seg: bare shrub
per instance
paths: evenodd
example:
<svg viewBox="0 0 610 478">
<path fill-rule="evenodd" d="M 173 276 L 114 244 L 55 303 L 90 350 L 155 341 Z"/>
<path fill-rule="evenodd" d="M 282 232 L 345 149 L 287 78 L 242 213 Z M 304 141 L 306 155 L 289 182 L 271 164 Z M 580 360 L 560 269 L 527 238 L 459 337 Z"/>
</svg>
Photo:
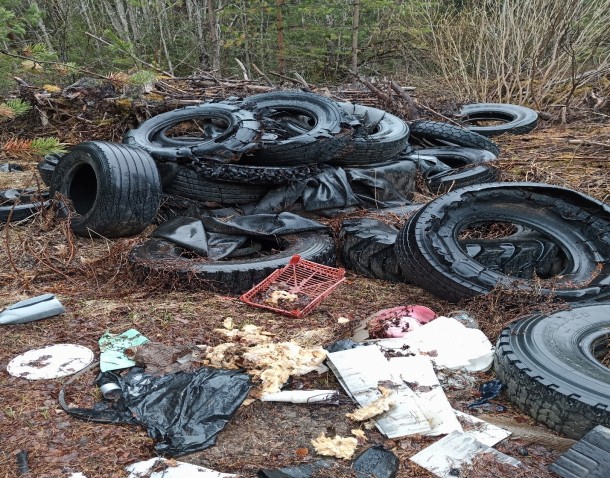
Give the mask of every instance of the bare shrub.
<svg viewBox="0 0 610 478">
<path fill-rule="evenodd" d="M 425 14 L 429 28 L 424 34 L 430 46 L 431 59 L 446 82 L 452 85 L 456 94 L 461 97 L 481 101 L 514 102 L 533 105 L 540 108 L 559 101 L 568 105 L 578 86 L 610 70 L 610 38 L 608 32 L 608 13 L 610 9 L 610 0 L 474 0 L 462 9 L 441 10 L 436 3 L 430 3 Z"/>
</svg>

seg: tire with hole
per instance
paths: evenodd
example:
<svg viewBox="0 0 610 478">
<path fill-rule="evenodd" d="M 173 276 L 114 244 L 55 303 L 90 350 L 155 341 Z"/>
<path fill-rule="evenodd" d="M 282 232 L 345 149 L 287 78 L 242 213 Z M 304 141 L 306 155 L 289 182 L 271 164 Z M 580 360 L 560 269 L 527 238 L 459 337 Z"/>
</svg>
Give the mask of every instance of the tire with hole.
<svg viewBox="0 0 610 478">
<path fill-rule="evenodd" d="M 299 234 L 281 236 L 265 241 L 258 238 L 257 242 L 261 243 L 266 242 L 267 255 L 260 253 L 253 257 L 240 257 L 217 261 L 213 261 L 187 253 L 184 249 L 163 239 L 151 239 L 133 249 L 128 259 L 145 275 L 160 273 L 169 275 L 184 285 L 191 283 L 195 286 L 217 291 L 240 294 L 248 290 L 264 279 L 272 272 L 288 264 L 293 255 L 298 254 L 304 259 L 324 265 L 334 266 L 336 262 L 336 251 L 333 239 L 327 234 L 308 232 Z"/>
<path fill-rule="evenodd" d="M 33 216 L 43 209 L 49 206 L 50 204 L 48 191 L 40 191 L 33 189 L 12 189 L 10 190 L 4 190 L 0 191 L 0 223 L 14 222 L 24 220 Z"/>
<path fill-rule="evenodd" d="M 409 128 L 406 122 L 396 116 L 379 109 L 351 103 L 337 103 L 343 110 L 360 121 L 361 126 L 355 130 L 351 140 L 347 146 L 334 158 L 329 163 L 336 166 L 345 167 L 357 167 L 385 161 L 395 157 L 407 147 L 409 136 Z"/>
<path fill-rule="evenodd" d="M 439 197 L 422 208 L 401 228 L 396 243 L 398 259 L 404 272 L 413 282 L 432 293 L 451 302 L 455 302 L 489 292 L 499 284 L 518 287 L 524 290 L 538 290 L 544 294 L 553 294 L 565 300 L 576 300 L 593 298 L 610 291 L 610 206 L 585 195 L 565 188 L 539 183 L 490 183 L 461 188 Z M 561 272 L 550 285 L 540 285 L 530 281 L 516 284 L 516 279 L 489 268 L 469 256 L 459 244 L 459 234 L 470 225 L 481 223 L 511 223 L 530 229 L 558 246 L 565 258 Z"/>
<path fill-rule="evenodd" d="M 410 123 L 410 137 L 413 143 L 421 144 L 425 147 L 434 146 L 450 146 L 455 145 L 470 148 L 487 150 L 498 157 L 500 153 L 499 147 L 491 140 L 473 131 L 446 123 L 422 120 Z"/>
<path fill-rule="evenodd" d="M 497 376 L 505 385 L 509 399 L 537 421 L 577 441 L 598 424 L 610 428 L 610 368 L 600 362 L 602 356 L 608 354 L 608 341 L 610 326 L 610 303 L 592 303 L 576 306 L 571 310 L 556 312 L 549 315 L 535 314 L 513 323 L 502 332 L 497 342 L 495 360 L 495 371 Z"/>
<path fill-rule="evenodd" d="M 524 134 L 533 130 L 537 126 L 538 116 L 537 112 L 529 108 L 517 105 L 494 103 L 478 103 L 463 106 L 460 113 L 460 121 L 464 123 L 468 129 L 487 137 L 505 134 Z M 481 121 L 492 121 L 501 122 L 501 124 L 482 126 L 476 124 Z"/>
<path fill-rule="evenodd" d="M 123 142 L 147 151 L 156 159 L 174 160 L 179 158 L 208 159 L 226 163 L 237 161 L 244 154 L 257 147 L 261 131 L 259 123 L 252 112 L 242 109 L 239 104 L 225 103 L 205 103 L 200 105 L 187 107 L 159 114 L 141 123 L 137 128 L 129 130 L 124 136 Z M 196 120 L 206 122 L 202 136 L 198 137 L 170 137 L 167 132 L 181 123 Z"/>
<path fill-rule="evenodd" d="M 162 190 L 166 193 L 191 199 L 202 202 L 213 202 L 225 205 L 256 203 L 268 192 L 271 186 L 251 184 L 232 183 L 212 180 L 208 180 L 200 171 L 184 166 L 175 165 L 177 166 L 170 180 L 167 174 L 164 178 L 165 185 Z"/>
<path fill-rule="evenodd" d="M 111 238 L 133 236 L 143 231 L 154 219 L 160 204 L 161 188 L 156 166 L 150 155 L 145 151 L 125 145 L 105 142 L 91 141 L 77 145 L 61 158 L 56 167 L 52 179 L 50 191 L 51 198 L 58 193 L 71 201 L 76 214 L 71 220 L 71 227 L 77 235 L 88 237 L 92 235 L 98 235 Z"/>
<path fill-rule="evenodd" d="M 408 157 L 416 161 L 421 156 L 432 156 L 451 168 L 437 173 L 426 175 L 426 185 L 431 192 L 437 194 L 468 185 L 497 181 L 499 177 L 499 170 L 492 166 L 493 162 L 497 159 L 495 155 L 487 150 L 462 147 L 439 147 L 422 149 L 411 153 Z"/>
<path fill-rule="evenodd" d="M 266 135 L 262 136 L 259 149 L 243 157 L 241 162 L 254 165 L 271 166 L 294 166 L 327 162 L 341 152 L 351 138 L 352 128 L 350 124 L 357 121 L 349 116 L 333 101 L 321 95 L 296 91 L 277 91 L 252 96 L 245 98 L 245 104 L 253 105 L 261 116 L 266 118 Z M 279 134 L 269 130 L 274 125 L 280 129 Z M 300 121 L 301 116 L 309 122 Z M 296 124 L 297 128 L 291 128 Z"/>
</svg>

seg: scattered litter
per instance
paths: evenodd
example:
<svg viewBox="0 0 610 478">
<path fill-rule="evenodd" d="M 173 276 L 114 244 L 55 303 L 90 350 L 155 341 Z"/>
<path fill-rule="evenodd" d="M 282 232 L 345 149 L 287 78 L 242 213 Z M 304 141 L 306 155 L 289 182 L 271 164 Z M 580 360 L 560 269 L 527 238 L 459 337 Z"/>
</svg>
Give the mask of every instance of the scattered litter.
<svg viewBox="0 0 610 478">
<path fill-rule="evenodd" d="M 381 395 L 379 388 L 380 384 L 392 389 L 395 405 L 387 412 L 375 418 L 375 425 L 380 431 L 389 438 L 393 438 L 420 433 L 425 433 L 431 430 L 429 423 L 419 406 L 416 395 L 404 382 L 390 370 L 389 364 L 382 352 L 375 346 L 364 346 L 328 354 L 328 364 L 347 393 L 363 408 L 378 399 Z"/>
<path fill-rule="evenodd" d="M 260 400 L 264 402 L 286 402 L 300 404 L 306 403 L 339 404 L 339 396 L 337 391 L 331 390 L 288 390 L 275 393 L 271 393 L 261 396 Z"/>
<path fill-rule="evenodd" d="M 308 313 L 337 287 L 345 278 L 345 270 L 326 266 L 302 259 L 299 255 L 294 255 L 288 265 L 274 272 L 261 282 L 245 293 L 239 298 L 244 302 L 252 306 L 265 308 L 280 313 L 296 317 L 302 317 Z"/>
<path fill-rule="evenodd" d="M 74 374 L 86 367 L 93 362 L 94 356 L 93 351 L 83 346 L 72 344 L 57 344 L 26 352 L 12 359 L 7 366 L 7 371 L 14 376 L 31 380 L 51 379 L 63 377 Z"/>
<path fill-rule="evenodd" d="M 28 460 L 28 451 L 21 451 L 16 454 L 16 458 L 18 473 L 20 475 L 29 475 L 30 471 Z"/>
<path fill-rule="evenodd" d="M 485 404 L 490 403 L 490 399 L 496 398 L 505 387 L 503 383 L 499 380 L 495 379 L 484 383 L 480 385 L 479 390 L 481 397 L 468 405 L 468 409 L 473 409 L 478 408 Z M 495 407 L 501 407 L 501 409 L 496 411 L 502 411 L 506 410 L 506 407 L 500 405 Z"/>
<path fill-rule="evenodd" d="M 80 472 L 75 472 L 77 473 L 73 473 L 66 478 L 88 478 L 84 474 Z"/>
<path fill-rule="evenodd" d="M 337 319 L 337 323 L 341 325 L 347 324 L 350 323 L 350 319 L 349 319 L 345 317 L 340 317 Z"/>
<path fill-rule="evenodd" d="M 367 324 L 368 333 L 371 338 L 393 338 L 402 337 L 436 318 L 435 312 L 425 306 L 415 305 L 409 305 L 380 310 L 371 317 Z"/>
<path fill-rule="evenodd" d="M 379 389 L 381 396 L 369 404 L 360 408 L 353 412 L 346 414 L 346 417 L 355 421 L 365 421 L 377 416 L 389 410 L 395 403 L 395 399 L 394 401 L 392 390 L 380 386 Z"/>
<path fill-rule="evenodd" d="M 338 435 L 332 438 L 326 437 L 325 433 L 321 433 L 316 439 L 312 439 L 311 442 L 316 452 L 321 455 L 327 456 L 331 456 L 342 459 L 351 459 L 358 445 L 358 440 L 353 437 L 342 437 Z"/>
<path fill-rule="evenodd" d="M 598 425 L 589 432 L 580 440 L 558 458 L 554 463 L 549 466 L 549 470 L 557 474 L 563 478 L 580 478 L 584 477 L 597 478 L 605 478 L 610 476 L 610 429 L 600 425 Z"/>
<path fill-rule="evenodd" d="M 364 431 L 360 429 L 352 429 L 351 431 L 352 435 L 353 435 L 360 440 L 365 441 L 367 441 L 366 435 Z"/>
<path fill-rule="evenodd" d="M 489 423 L 476 417 L 469 415 L 457 410 L 454 410 L 455 414 L 460 422 L 461 422 L 465 433 L 474 438 L 481 443 L 487 446 L 493 446 L 511 435 L 511 432 L 495 425 Z"/>
<path fill-rule="evenodd" d="M 148 342 L 148 339 L 135 329 L 130 329 L 120 334 L 112 334 L 108 332 L 104 333 L 100 338 L 98 343 L 101 351 L 100 358 L 100 370 L 103 372 L 127 368 L 135 366 L 136 362 L 128 358 L 125 354 L 125 350 Z"/>
<path fill-rule="evenodd" d="M 21 324 L 43 319 L 64 313 L 65 309 L 58 299 L 52 294 L 44 294 L 39 296 L 23 300 L 9 306 L 0 313 L 0 325 Z"/>
<path fill-rule="evenodd" d="M 216 329 L 234 341 L 220 344 L 214 347 L 209 347 L 206 351 L 204 363 L 214 367 L 233 369 L 244 369 L 251 375 L 260 382 L 252 396 L 256 398 L 272 393 L 277 393 L 292 375 L 303 375 L 318 369 L 326 357 L 326 351 L 320 347 L 302 347 L 293 342 L 272 343 L 268 334 L 257 327 L 252 325 L 247 325 L 240 329 Z"/>
<path fill-rule="evenodd" d="M 389 362 L 392 373 L 400 377 L 411 389 L 417 397 L 417 403 L 432 429 L 423 434 L 433 436 L 450 433 L 456 430 L 462 432 L 462 428 L 435 374 L 431 361 L 427 356 L 415 356 L 391 358 Z"/>
<path fill-rule="evenodd" d="M 385 349 L 399 353 L 407 346 L 410 353 L 418 351 L 422 354 L 427 354 L 437 367 L 453 369 L 462 368 L 472 372 L 488 370 L 492 366 L 494 355 L 494 347 L 482 331 L 468 328 L 455 319 L 446 317 L 439 317 L 401 338 L 387 339 L 382 339 L 376 342 Z"/>
<path fill-rule="evenodd" d="M 203 367 L 193 373 L 180 372 L 159 377 L 146 374 L 139 368 L 134 368 L 118 381 L 123 392 L 116 402 L 98 404 L 91 409 L 76 408 L 67 406 L 63 388 L 59 396 L 59 403 L 66 412 L 74 416 L 88 421 L 108 423 L 138 424 L 146 428 L 149 435 L 156 441 L 155 450 L 160 454 L 176 456 L 204 449 L 214 444 L 218 433 L 223 429 L 247 397 L 251 387 L 250 379 L 247 374 L 236 371 Z"/>
<path fill-rule="evenodd" d="M 494 455 L 498 462 L 508 464 L 517 467 L 521 464 L 519 461 L 492 448 L 481 443 L 471 436 L 465 433 L 459 431 L 455 431 L 422 450 L 410 458 L 414 462 L 438 476 L 442 478 L 448 478 L 460 476 L 460 471 L 463 465 L 470 464 L 475 456 L 482 453 L 490 453 Z"/>
<path fill-rule="evenodd" d="M 319 460 L 315 462 L 275 470 L 269 469 L 264 469 L 258 471 L 257 478 L 307 478 L 315 476 L 334 476 L 348 474 L 357 478 L 395 478 L 399 469 L 400 462 L 395 454 L 381 446 L 374 446 L 369 448 L 356 457 L 349 467 L 337 462 L 329 460 Z"/>
<path fill-rule="evenodd" d="M 126 471 L 130 473 L 128 478 L 224 478 L 237 477 L 238 475 L 222 473 L 203 467 L 183 462 L 161 458 L 153 458 L 149 460 L 135 463 L 126 467 Z"/>
<path fill-rule="evenodd" d="M 474 316 L 469 311 L 460 310 L 454 311 L 449 314 L 449 317 L 453 318 L 457 320 L 465 326 L 465 327 L 470 328 L 478 329 L 479 327 L 478 323 Z"/>
<path fill-rule="evenodd" d="M 185 345 L 183 346 L 171 346 L 156 342 L 146 342 L 141 345 L 139 345 L 125 349 L 124 353 L 127 358 L 134 361 L 139 366 L 146 367 L 146 372 L 153 375 L 163 375 L 180 371 L 191 371 L 198 367 L 203 360 L 204 351 L 199 348 Z"/>
</svg>

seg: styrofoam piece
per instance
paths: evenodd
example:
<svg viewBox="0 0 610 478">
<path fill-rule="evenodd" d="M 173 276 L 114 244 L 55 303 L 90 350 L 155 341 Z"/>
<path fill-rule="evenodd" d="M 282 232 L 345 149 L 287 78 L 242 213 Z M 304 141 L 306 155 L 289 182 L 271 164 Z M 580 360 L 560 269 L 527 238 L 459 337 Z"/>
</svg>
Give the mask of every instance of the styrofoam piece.
<svg viewBox="0 0 610 478">
<path fill-rule="evenodd" d="M 491 447 L 503 440 L 512 434 L 511 432 L 495 425 L 489 423 L 476 417 L 454 409 L 455 415 L 463 422 L 468 423 L 472 426 L 467 428 L 464 432 L 483 444 Z"/>
<path fill-rule="evenodd" d="M 260 400 L 264 402 L 285 402 L 303 404 L 303 403 L 326 402 L 331 402 L 336 401 L 337 395 L 337 391 L 333 390 L 289 390 L 271 393 L 261 396 Z"/>
<path fill-rule="evenodd" d="M 361 406 L 366 406 L 378 399 L 382 395 L 378 388 L 380 383 L 391 382 L 391 387 L 394 394 L 395 404 L 390 410 L 374 419 L 377 429 L 389 438 L 393 438 L 420 433 L 425 433 L 431 430 L 429 423 L 418 404 L 416 395 L 398 376 L 391 373 L 389 363 L 377 346 L 366 346 L 327 354 L 328 363 L 346 392 Z"/>
<path fill-rule="evenodd" d="M 437 378 L 430 360 L 427 356 L 416 355 L 404 357 L 391 358 L 389 362 L 392 373 L 398 376 L 410 386 L 417 398 L 417 402 L 432 429 L 424 435 L 433 436 L 450 433 L 456 430 L 462 432 L 462 427 Z"/>
<path fill-rule="evenodd" d="M 438 317 L 401 338 L 383 339 L 374 342 L 386 349 L 403 350 L 406 345 L 409 352 L 417 352 L 428 355 L 437 367 L 453 369 L 463 368 L 469 371 L 486 371 L 492 366 L 494 355 L 494 347 L 482 331 L 466 327 L 456 319 L 445 317 Z"/>
<path fill-rule="evenodd" d="M 28 351 L 12 359 L 7 366 L 7 371 L 14 376 L 31 380 L 51 379 L 58 378 L 74 374 L 86 367 L 93 362 L 94 356 L 93 351 L 86 347 L 73 344 L 56 344 L 37 349 Z"/>
<path fill-rule="evenodd" d="M 492 448 L 483 444 L 465 432 L 454 431 L 416 454 L 409 459 L 438 476 L 442 478 L 450 478 L 455 476 L 459 476 L 459 470 L 466 464 L 471 463 L 475 456 L 482 453 L 490 453 L 494 455 L 498 461 L 504 463 L 517 467 L 521 464 L 519 461 Z"/>
<path fill-rule="evenodd" d="M 152 459 L 132 464 L 126 467 L 126 471 L 130 473 L 128 478 L 140 478 L 144 477 L 149 478 L 226 478 L 237 477 L 238 475 L 222 473 L 203 467 L 183 462 L 175 461 L 170 461 L 163 458 L 152 458 Z M 167 464 L 167 468 L 161 471 L 151 471 L 157 466 L 164 463 Z"/>
</svg>

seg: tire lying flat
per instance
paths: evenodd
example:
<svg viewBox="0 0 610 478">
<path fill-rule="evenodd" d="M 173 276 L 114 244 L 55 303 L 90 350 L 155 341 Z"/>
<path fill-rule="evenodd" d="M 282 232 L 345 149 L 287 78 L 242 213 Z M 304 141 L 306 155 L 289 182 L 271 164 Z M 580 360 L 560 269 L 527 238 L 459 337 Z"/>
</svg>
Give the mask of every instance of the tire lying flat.
<svg viewBox="0 0 610 478">
<path fill-rule="evenodd" d="M 38 191 L 34 189 L 13 189 L 0 191 L 0 223 L 14 222 L 30 218 L 42 209 L 49 206 L 50 204 L 48 191 Z"/>
<path fill-rule="evenodd" d="M 504 134 L 524 134 L 531 131 L 536 127 L 538 119 L 538 114 L 533 110 L 529 108 L 517 105 L 494 103 L 478 103 L 466 105 L 460 110 L 461 120 L 469 130 L 488 137 Z M 494 121 L 502 123 L 482 127 L 476 124 L 481 121 Z"/>
<path fill-rule="evenodd" d="M 298 254 L 304 259 L 326 265 L 334 266 L 336 262 L 336 251 L 334 241 L 329 235 L 318 233 L 304 233 L 277 237 L 272 244 L 267 244 L 267 248 L 276 248 L 267 255 L 260 254 L 255 257 L 242 257 L 218 261 L 213 261 L 193 255 L 171 242 L 161 239 L 151 239 L 133 249 L 128 258 L 143 274 L 166 273 L 186 284 L 193 282 L 196 286 L 216 291 L 240 294 L 248 290 L 275 270 L 286 265 L 294 254 Z"/>
<path fill-rule="evenodd" d="M 404 272 L 418 285 L 432 293 L 451 302 L 455 302 L 489 292 L 498 284 L 513 285 L 526 289 L 535 289 L 547 294 L 554 294 L 566 300 L 576 300 L 595 297 L 610 290 L 610 207 L 592 198 L 568 189 L 539 183 L 491 183 L 461 188 L 439 197 L 422 208 L 401 228 L 396 244 L 398 259 Z M 557 244 L 567 259 L 565 268 L 550 286 L 539 286 L 530 282 L 515 284 L 515 279 L 490 269 L 472 258 L 459 246 L 459 233 L 470 225 L 486 222 L 516 224 L 529 229 Z"/>
<path fill-rule="evenodd" d="M 71 226 L 75 234 L 86 237 L 97 235 L 111 238 L 132 236 L 141 232 L 153 221 L 161 201 L 161 187 L 155 163 L 149 154 L 143 150 L 120 144 L 93 141 L 79 144 L 73 148 L 59 160 L 52 177 L 50 193 L 53 198 L 56 192 L 69 199 L 74 207 L 76 214 L 71 221 Z"/>
<path fill-rule="evenodd" d="M 412 142 L 421 144 L 426 147 L 433 146 L 448 146 L 455 145 L 470 148 L 487 150 L 498 157 L 500 153 L 499 147 L 492 141 L 485 137 L 473 131 L 446 123 L 430 121 L 415 121 L 410 124 L 410 135 Z"/>
<path fill-rule="evenodd" d="M 547 316 L 539 314 L 517 321 L 504 330 L 498 340 L 495 359 L 495 373 L 506 386 L 507 393 L 511 401 L 537 421 L 571 438 L 578 440 L 597 425 L 610 426 L 610 368 L 600 362 L 600 355 L 607 353 L 608 339 L 610 328 L 610 302 L 581 305 L 567 311 L 556 312 Z"/>
</svg>

